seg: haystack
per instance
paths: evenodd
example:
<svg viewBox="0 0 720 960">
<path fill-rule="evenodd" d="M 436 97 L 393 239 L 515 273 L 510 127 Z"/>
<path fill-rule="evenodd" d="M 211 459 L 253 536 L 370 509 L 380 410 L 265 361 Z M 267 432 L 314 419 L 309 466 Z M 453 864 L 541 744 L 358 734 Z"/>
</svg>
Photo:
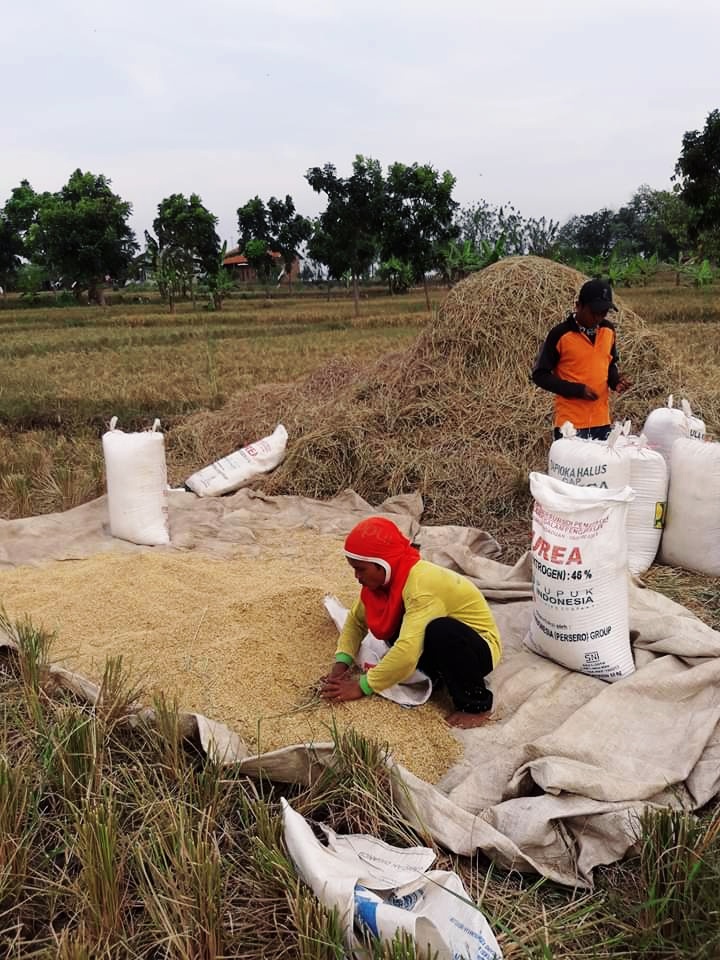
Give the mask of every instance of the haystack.
<svg viewBox="0 0 720 960">
<path fill-rule="evenodd" d="M 291 436 L 287 460 L 263 484 L 266 492 L 324 497 L 350 486 L 372 503 L 398 493 L 419 490 L 426 501 L 426 521 L 482 526 L 503 541 L 524 545 L 528 500 L 527 477 L 530 469 L 544 469 L 550 436 L 552 396 L 536 388 L 528 376 L 539 347 L 549 328 L 567 316 L 586 277 L 569 267 L 536 257 L 512 257 L 501 261 L 455 285 L 433 320 L 410 347 L 364 368 L 338 360 L 299 384 L 234 398 L 218 411 L 191 417 L 173 433 L 170 446 L 177 478 L 198 467 L 198 459 L 186 462 L 188 452 L 212 459 L 270 430 L 282 418 Z M 616 297 L 620 311 L 615 315 L 622 368 L 636 385 L 630 393 L 614 400 L 614 416 L 641 424 L 650 409 L 681 384 L 680 372 L 662 337 L 649 331 L 638 316 Z"/>
</svg>

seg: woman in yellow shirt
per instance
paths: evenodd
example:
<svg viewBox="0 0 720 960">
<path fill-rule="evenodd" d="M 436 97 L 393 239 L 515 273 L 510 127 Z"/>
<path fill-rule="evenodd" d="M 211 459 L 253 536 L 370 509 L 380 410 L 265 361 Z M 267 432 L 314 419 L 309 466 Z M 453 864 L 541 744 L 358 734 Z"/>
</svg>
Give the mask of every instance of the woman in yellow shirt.
<svg viewBox="0 0 720 960">
<path fill-rule="evenodd" d="M 484 596 L 472 582 L 460 574 L 421 559 L 419 552 L 391 521 L 382 517 L 371 517 L 358 523 L 345 540 L 345 555 L 361 587 L 360 596 L 351 609 L 339 639 L 333 669 L 323 681 L 322 695 L 328 700 L 347 701 L 374 694 L 405 680 L 418 668 L 436 683 L 444 681 L 456 710 L 446 719 L 453 726 L 468 728 L 481 724 L 491 712 L 493 699 L 483 680 L 501 658 L 501 646 L 498 628 Z M 380 662 L 358 677 L 349 670 L 368 630 L 391 647 Z"/>
</svg>

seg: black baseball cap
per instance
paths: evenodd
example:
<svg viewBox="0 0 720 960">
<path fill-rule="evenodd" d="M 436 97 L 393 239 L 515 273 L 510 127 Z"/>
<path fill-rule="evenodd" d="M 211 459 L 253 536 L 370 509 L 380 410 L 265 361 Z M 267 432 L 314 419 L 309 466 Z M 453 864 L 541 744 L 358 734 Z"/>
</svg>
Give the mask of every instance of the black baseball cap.
<svg viewBox="0 0 720 960">
<path fill-rule="evenodd" d="M 578 295 L 578 302 L 582 305 L 587 305 L 595 313 L 606 313 L 610 310 L 618 310 L 612 299 L 612 289 L 609 283 L 600 279 L 591 279 L 584 283 L 581 288 Z"/>
</svg>

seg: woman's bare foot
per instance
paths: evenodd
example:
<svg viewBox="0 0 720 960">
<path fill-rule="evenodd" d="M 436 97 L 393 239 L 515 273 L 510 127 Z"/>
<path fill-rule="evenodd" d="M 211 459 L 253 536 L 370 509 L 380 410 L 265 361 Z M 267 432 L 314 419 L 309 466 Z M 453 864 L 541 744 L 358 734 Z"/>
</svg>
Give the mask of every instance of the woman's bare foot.
<svg viewBox="0 0 720 960">
<path fill-rule="evenodd" d="M 451 726 L 464 729 L 474 728 L 482 725 L 490 720 L 492 716 L 492 711 L 488 711 L 483 713 L 468 713 L 461 711 L 455 711 L 446 718 L 446 722 Z"/>
</svg>

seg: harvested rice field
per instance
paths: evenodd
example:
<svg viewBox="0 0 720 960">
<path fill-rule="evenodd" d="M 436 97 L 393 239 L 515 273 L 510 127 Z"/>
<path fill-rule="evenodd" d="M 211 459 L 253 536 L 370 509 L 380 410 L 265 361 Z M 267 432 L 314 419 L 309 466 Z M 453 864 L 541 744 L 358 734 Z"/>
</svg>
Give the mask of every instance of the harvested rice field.
<svg viewBox="0 0 720 960">
<path fill-rule="evenodd" d="M 0 667 L 5 736 L 0 757 L 0 839 L 5 923 L 0 933 L 0 956 L 54 960 L 175 957 L 321 960 L 345 955 L 342 932 L 298 882 L 279 831 L 279 791 L 305 815 L 344 833 L 366 833 L 403 846 L 419 842 L 395 804 L 380 749 L 353 736 L 353 728 L 390 745 L 395 757 L 427 780 L 437 780 L 461 749 L 444 721 L 441 701 L 409 712 L 376 698 L 333 708 L 311 702 L 311 686 L 330 665 L 336 634 L 320 603 L 327 591 L 349 604 L 357 590 L 337 539 L 300 530 L 264 537 L 259 557 L 219 561 L 196 553 L 124 553 L 0 572 L 0 597 L 12 619 L 28 611 L 34 625 L 57 631 L 49 656 L 99 681 L 107 655 L 119 654 L 143 685 L 146 702 L 157 692 L 227 724 L 260 752 L 284 742 L 327 740 L 333 722 L 343 729 L 327 773 L 306 786 L 257 781 L 176 744 L 173 710 L 166 726 L 128 726 L 17 669 L 10 657 Z M 0 516 L 7 519 L 65 510 L 105 492 L 100 434 L 113 413 L 131 430 L 162 416 L 172 483 L 284 422 L 293 438 L 287 463 L 266 482 L 265 492 L 333 494 L 349 486 L 376 504 L 390 493 L 419 491 L 425 502 L 424 522 L 474 524 L 494 534 L 508 563 L 527 547 L 527 470 L 547 461 L 550 397 L 534 390 L 526 377 L 540 338 L 572 303 L 579 277 L 563 268 L 510 261 L 458 288 L 431 318 L 421 297 L 375 299 L 357 322 L 346 303 L 228 304 L 220 318 L 180 307 L 175 319 L 153 306 L 0 311 L 7 342 L 0 412 Z M 677 810 L 652 810 L 639 826 L 638 855 L 596 871 L 595 891 L 568 889 L 488 863 L 487 856 L 453 857 L 440 849 L 438 867 L 456 870 L 496 932 L 506 960 L 660 960 L 717 960 L 720 889 L 720 815 L 715 801 L 696 818 Z M 716 439 L 720 433 L 717 381 L 720 302 L 716 287 L 708 290 L 663 287 L 622 289 L 620 325 L 623 364 L 638 387 L 618 402 L 617 415 L 640 419 L 669 393 L 687 396 Z M 647 581 L 718 627 L 719 581 L 655 566 Z M 143 346 L 153 359 L 137 364 Z"/>
<path fill-rule="evenodd" d="M 448 707 L 434 698 L 428 704 L 409 710 L 377 696 L 347 704 L 329 705 L 319 700 L 312 687 L 332 664 L 337 632 L 322 603 L 326 593 L 334 593 L 348 607 L 358 591 L 351 570 L 343 559 L 341 539 L 297 531 L 267 543 L 261 558 L 220 560 L 193 553 L 151 552 L 130 555 L 105 553 L 84 560 L 57 562 L 40 567 L 22 567 L 0 573 L 0 599 L 11 616 L 30 615 L 34 624 L 56 633 L 50 659 L 99 682 L 106 658 L 120 656 L 148 702 L 157 693 L 176 700 L 182 710 L 203 714 L 234 729 L 253 750 L 261 752 L 292 744 L 330 741 L 333 723 L 341 730 L 350 725 L 364 736 L 389 744 L 393 757 L 423 779 L 436 783 L 461 754 L 461 746 L 443 719 Z"/>
</svg>

